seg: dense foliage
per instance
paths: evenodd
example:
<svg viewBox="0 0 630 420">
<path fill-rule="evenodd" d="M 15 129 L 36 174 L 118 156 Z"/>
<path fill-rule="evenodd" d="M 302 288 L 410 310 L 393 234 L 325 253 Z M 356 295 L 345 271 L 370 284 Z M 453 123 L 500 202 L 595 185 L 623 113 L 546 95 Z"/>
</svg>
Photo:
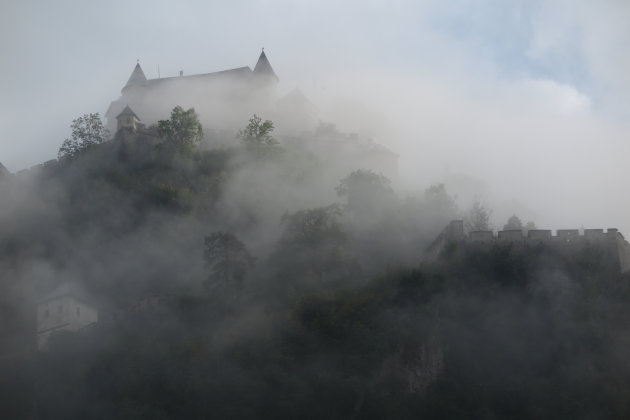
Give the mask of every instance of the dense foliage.
<svg viewBox="0 0 630 420">
<path fill-rule="evenodd" d="M 240 130 L 237 136 L 243 143 L 247 149 L 253 153 L 258 158 L 262 158 L 268 156 L 274 152 L 278 145 L 278 141 L 271 135 L 274 129 L 274 125 L 272 121 L 268 120 L 263 121 L 261 117 L 254 115 L 249 121 L 247 125 L 244 129 Z"/>
<path fill-rule="evenodd" d="M 160 120 L 158 123 L 158 132 L 165 140 L 165 144 L 173 147 L 180 152 L 191 149 L 194 145 L 202 140 L 203 136 L 203 129 L 198 116 L 193 107 L 185 111 L 181 106 L 176 106 L 171 113 L 171 118 L 167 120 Z"/>
<path fill-rule="evenodd" d="M 99 113 L 86 114 L 74 120 L 71 125 L 72 133 L 71 138 L 65 139 L 58 152 L 59 159 L 74 159 L 91 148 L 102 143 L 108 139 L 109 133 L 102 123 Z"/>
<path fill-rule="evenodd" d="M 304 138 L 305 147 L 283 145 L 285 152 L 262 160 L 237 142 L 233 147 L 158 148 L 147 161 L 120 160 L 117 140 L 96 146 L 29 182 L 1 179 L 0 228 L 0 296 L 2 355 L 0 362 L 0 411 L 4 418 L 152 418 L 156 419 L 203 418 L 354 418 L 358 419 L 407 418 L 627 418 L 630 414 L 630 396 L 628 276 L 620 275 L 605 245 L 575 246 L 568 251 L 546 244 L 485 244 L 448 242 L 433 259 L 424 258 L 423 251 L 458 210 L 443 184 L 432 186 L 419 195 L 400 199 L 386 176 L 349 163 L 342 175 L 327 169 L 334 164 L 313 153 L 313 137 Z M 34 343 L 33 301 L 68 280 L 81 284 L 99 310 L 99 323 L 76 333 L 53 334 L 46 352 L 37 352 Z M 487 210 L 479 203 L 477 221 L 487 223 Z"/>
<path fill-rule="evenodd" d="M 209 269 L 210 273 L 207 285 L 219 285 L 224 288 L 229 288 L 240 289 L 244 278 L 246 274 L 255 264 L 255 258 L 251 255 L 242 241 L 229 232 L 217 231 L 205 237 L 205 243 L 204 258 Z"/>
</svg>

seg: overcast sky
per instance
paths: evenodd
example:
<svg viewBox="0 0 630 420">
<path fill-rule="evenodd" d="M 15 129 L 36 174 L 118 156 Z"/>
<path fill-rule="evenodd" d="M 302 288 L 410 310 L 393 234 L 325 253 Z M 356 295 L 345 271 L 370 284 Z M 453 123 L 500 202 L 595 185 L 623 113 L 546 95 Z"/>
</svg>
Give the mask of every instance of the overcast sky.
<svg viewBox="0 0 630 420">
<path fill-rule="evenodd" d="M 550 228 L 618 226 L 630 234 L 629 160 L 630 74 L 630 0 L 533 0 L 371 1 L 285 0 L 203 1 L 30 1 L 4 0 L 0 5 L 0 56 L 3 64 L 0 81 L 0 161 L 12 172 L 55 157 L 73 119 L 87 112 L 105 112 L 110 102 L 118 97 L 138 58 L 148 78 L 169 76 L 208 72 L 255 64 L 262 46 L 281 81 L 280 89 L 287 91 L 299 86 L 320 108 L 323 119 L 336 122 L 340 128 L 371 136 L 400 153 L 401 177 L 410 185 L 424 186 L 441 181 L 470 185 L 470 191 L 482 191 L 494 206 L 496 219 L 518 209 Z"/>
</svg>

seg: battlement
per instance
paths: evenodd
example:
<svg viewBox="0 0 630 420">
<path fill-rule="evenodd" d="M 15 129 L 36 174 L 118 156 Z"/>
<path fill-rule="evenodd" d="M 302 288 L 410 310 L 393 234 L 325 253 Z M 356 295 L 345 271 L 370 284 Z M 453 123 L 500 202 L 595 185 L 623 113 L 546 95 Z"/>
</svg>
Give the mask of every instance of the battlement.
<svg viewBox="0 0 630 420">
<path fill-rule="evenodd" d="M 538 229 L 534 230 L 504 230 L 495 232 L 490 230 L 478 231 L 471 231 L 466 235 L 463 231 L 459 237 L 469 241 L 479 242 L 492 241 L 514 242 L 525 241 L 552 242 L 570 243 L 576 241 L 596 241 L 621 239 L 625 240 L 622 234 L 615 228 L 608 228 L 606 232 L 602 229 L 585 229 L 581 232 L 580 229 L 559 229 L 555 231 L 549 230 L 542 230 Z"/>
<path fill-rule="evenodd" d="M 524 245 L 547 244 L 558 249 L 571 253 L 584 246 L 598 245 L 608 249 L 609 255 L 613 256 L 621 273 L 630 272 L 630 244 L 616 228 L 600 229 L 559 229 L 555 231 L 538 229 L 534 230 L 502 230 L 495 233 L 493 230 L 472 231 L 465 234 L 463 220 L 456 220 L 449 223 L 442 232 L 433 242 L 426 251 L 429 258 L 437 256 L 446 244 L 450 242 L 462 242 L 484 246 L 491 245 L 518 244 Z"/>
</svg>

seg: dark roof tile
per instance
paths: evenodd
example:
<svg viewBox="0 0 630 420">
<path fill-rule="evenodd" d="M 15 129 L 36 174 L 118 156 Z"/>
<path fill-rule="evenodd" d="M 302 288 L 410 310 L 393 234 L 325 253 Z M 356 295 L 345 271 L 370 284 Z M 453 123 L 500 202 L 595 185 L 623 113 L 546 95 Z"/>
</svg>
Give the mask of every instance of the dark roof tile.
<svg viewBox="0 0 630 420">
<path fill-rule="evenodd" d="M 128 105 L 122 110 L 122 112 L 115 117 L 118 118 L 122 116 L 133 116 L 137 119 L 140 120 L 140 119 Z"/>
</svg>

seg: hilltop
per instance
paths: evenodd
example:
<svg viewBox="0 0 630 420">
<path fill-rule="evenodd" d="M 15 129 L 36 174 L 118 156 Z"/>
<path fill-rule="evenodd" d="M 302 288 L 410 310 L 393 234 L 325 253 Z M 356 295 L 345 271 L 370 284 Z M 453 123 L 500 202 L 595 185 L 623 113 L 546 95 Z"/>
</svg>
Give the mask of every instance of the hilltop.
<svg viewBox="0 0 630 420">
<path fill-rule="evenodd" d="M 607 248 L 594 244 L 566 253 L 550 241 L 515 245 L 514 241 L 477 241 L 439 235 L 445 225 L 462 215 L 444 185 L 425 186 L 413 196 L 399 197 L 391 162 L 395 155 L 370 141 L 326 125 L 294 137 L 276 135 L 273 122 L 252 116 L 236 133 L 221 133 L 191 120 L 190 136 L 178 136 L 176 117 L 196 113 L 181 109 L 151 128 L 123 127 L 112 139 L 88 145 L 70 142 L 59 160 L 1 180 L 0 227 L 0 308 L 6 321 L 2 326 L 1 389 L 10 398 L 1 411 L 13 418 L 208 418 L 490 418 L 626 417 L 630 411 L 630 372 L 624 360 L 630 345 L 624 337 L 629 314 L 628 275 L 610 262 Z M 81 287 L 81 298 L 98 310 L 98 322 L 78 332 L 62 331 L 51 335 L 46 351 L 36 351 L 34 303 L 66 282 Z"/>
</svg>

